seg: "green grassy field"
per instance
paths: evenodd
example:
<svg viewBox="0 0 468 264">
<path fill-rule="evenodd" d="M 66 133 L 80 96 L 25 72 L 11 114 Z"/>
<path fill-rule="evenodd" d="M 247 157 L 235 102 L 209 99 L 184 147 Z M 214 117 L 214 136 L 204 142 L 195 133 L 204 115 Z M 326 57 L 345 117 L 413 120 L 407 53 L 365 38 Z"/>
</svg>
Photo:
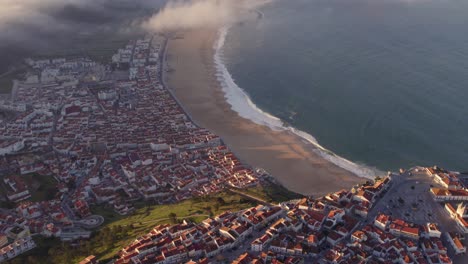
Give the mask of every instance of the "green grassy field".
<svg viewBox="0 0 468 264">
<path fill-rule="evenodd" d="M 155 226 L 159 224 L 172 223 L 176 221 L 189 220 L 198 223 L 211 216 L 216 215 L 228 210 L 237 211 L 253 206 L 257 204 L 237 194 L 227 193 L 221 193 L 208 196 L 194 198 L 174 204 L 162 205 L 150 205 L 144 202 L 135 203 L 135 210 L 132 214 L 125 216 L 118 215 L 112 209 L 101 206 L 92 207 L 93 214 L 103 215 L 105 222 L 99 231 L 95 232 L 90 240 L 81 242 L 79 246 L 73 247 L 56 239 L 50 239 L 38 238 L 38 249 L 34 253 L 18 257 L 22 262 L 16 263 L 65 263 L 77 263 L 87 256 L 92 254 L 105 263 L 116 255 L 120 249 L 127 245 L 137 237 L 147 233 Z M 263 187 L 259 186 L 241 191 L 271 202 L 279 202 L 302 197 L 291 192 L 281 186 L 270 184 Z M 169 214 L 175 214 L 175 219 L 170 217 Z M 39 180 L 31 176 L 31 180 Z"/>
<path fill-rule="evenodd" d="M 36 249 L 26 254 L 20 256 L 7 263 L 22 263 L 26 264 L 33 263 L 43 264 L 58 263 L 77 263 L 89 255 L 94 254 L 105 263 L 116 255 L 121 248 L 127 245 L 137 237 L 147 233 L 155 226 L 159 224 L 173 223 L 168 214 L 175 213 L 178 222 L 186 219 L 198 223 L 212 215 L 216 215 L 228 210 L 236 211 L 257 205 L 235 194 L 223 193 L 203 197 L 199 197 L 183 201 L 175 204 L 161 205 L 147 205 L 143 202 L 136 204 L 136 209 L 131 215 L 121 216 L 114 212 L 112 209 L 99 206 L 91 208 L 93 213 L 101 215 L 105 217 L 105 223 L 100 229 L 94 233 L 91 239 L 73 247 L 56 239 L 47 239 L 37 235 L 34 239 L 38 245 Z"/>
<path fill-rule="evenodd" d="M 116 242 L 111 247 L 105 246 L 97 246 L 94 253 L 99 259 L 108 259 L 113 257 L 119 250 L 137 237 L 150 231 L 155 225 L 167 223 L 171 223 L 171 219 L 169 219 L 169 214 L 172 213 L 176 214 L 178 220 L 186 219 L 195 222 L 200 222 L 210 216 L 218 214 L 228 210 L 235 211 L 244 209 L 254 205 L 254 204 L 238 195 L 222 193 L 207 197 L 193 198 L 176 204 L 164 205 L 156 205 L 144 206 L 140 204 L 133 214 L 129 216 L 121 216 L 108 209 L 100 207 L 94 208 L 93 213 L 103 215 L 106 220 L 105 226 L 111 228 L 119 226 L 132 226 L 131 230 L 127 233 L 127 237 Z M 225 203 L 222 205 L 218 203 L 218 198 L 222 198 Z M 80 260 L 78 257 L 76 261 Z"/>
<path fill-rule="evenodd" d="M 240 191 L 262 199 L 268 202 L 275 203 L 283 202 L 285 201 L 302 198 L 304 196 L 299 194 L 292 192 L 280 185 L 271 183 L 269 184 L 265 184 L 261 186 L 245 189 L 240 190 Z"/>
<path fill-rule="evenodd" d="M 100 207 L 96 208 L 93 212 L 104 216 L 106 220 L 106 226 L 111 228 L 117 226 L 126 226 L 131 225 L 132 229 L 128 235 L 128 239 L 124 239 L 114 244 L 114 248 L 98 247 L 97 250 L 98 254 L 95 255 L 102 259 L 106 259 L 110 258 L 116 254 L 118 250 L 130 242 L 136 237 L 142 234 L 146 233 L 158 224 L 170 223 L 172 221 L 167 217 L 171 213 L 175 213 L 179 220 L 184 219 L 188 219 L 194 222 L 200 222 L 211 215 L 216 215 L 228 210 L 236 211 L 257 205 L 236 194 L 223 193 L 203 198 L 196 198 L 184 201 L 180 203 L 172 205 L 142 206 L 138 209 L 130 216 L 121 216 L 110 210 Z M 279 185 L 273 184 L 268 184 L 265 186 L 260 186 L 243 190 L 244 192 L 271 202 L 277 203 L 288 200 L 302 198 L 302 195 L 294 193 Z M 222 198 L 224 202 L 223 206 L 218 202 L 218 198 Z"/>
</svg>

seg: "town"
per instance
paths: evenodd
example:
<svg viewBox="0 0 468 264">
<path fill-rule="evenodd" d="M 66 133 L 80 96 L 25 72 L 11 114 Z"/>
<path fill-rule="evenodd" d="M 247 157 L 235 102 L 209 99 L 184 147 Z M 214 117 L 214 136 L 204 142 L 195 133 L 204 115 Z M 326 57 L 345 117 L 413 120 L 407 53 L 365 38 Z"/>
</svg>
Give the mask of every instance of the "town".
<svg viewBox="0 0 468 264">
<path fill-rule="evenodd" d="M 468 232 L 467 225 L 468 217 L 466 208 L 468 196 L 465 183 L 468 176 L 446 171 L 436 167 L 432 168 L 417 167 L 398 174 L 390 174 L 386 177 L 362 185 L 351 190 L 342 190 L 317 199 L 307 198 L 285 202 L 275 205 L 260 205 L 237 212 L 226 212 L 196 224 L 184 221 L 175 225 L 158 225 L 146 235 L 138 238 L 119 252 L 119 258 L 114 262 L 119 264 L 176 263 L 331 263 L 466 263 L 466 247 L 465 237 Z M 91 256 L 80 263 L 94 263 Z M 402 198 L 404 192 L 409 194 Z"/>
<path fill-rule="evenodd" d="M 161 203 L 172 203 L 192 197 L 216 193 L 227 187 L 243 188 L 255 185 L 264 177 L 263 172 L 245 165 L 225 146 L 219 137 L 193 123 L 161 81 L 162 53 L 167 41 L 163 36 L 156 35 L 133 41 L 112 57 L 113 64 L 108 66 L 101 65 L 87 58 L 26 60 L 31 69 L 23 81 L 15 81 L 11 98 L 0 102 L 0 108 L 7 113 L 0 127 L 0 171 L 3 176 L 1 183 L 6 202 L 14 205 L 0 211 L 0 232 L 3 242 L 0 257 L 0 261 L 10 259 L 34 247 L 34 242 L 30 235 L 54 236 L 66 241 L 89 238 L 93 229 L 105 222 L 102 216 L 92 215 L 90 204 L 110 205 L 119 215 L 127 215 L 133 211 L 132 202 L 141 200 Z M 48 193 L 44 200 L 30 199 L 38 179 L 51 178 L 56 188 Z M 31 181 L 24 180 L 32 174 Z"/>
<path fill-rule="evenodd" d="M 164 83 L 164 59 L 167 39 L 160 35 L 149 35 L 130 43 L 115 54 L 110 65 L 103 65 L 85 57 L 25 60 L 30 70 L 23 80 L 16 80 L 10 98 L 0 101 L 0 109 L 6 113 L 0 125 L 0 173 L 3 177 L 0 183 L 4 195 L 0 212 L 0 262 L 9 260 L 36 248 L 36 237 L 56 237 L 64 242 L 86 240 L 106 221 L 102 215 L 93 214 L 93 205 L 105 205 L 121 216 L 131 215 L 136 201 L 169 204 L 218 193 L 227 189 L 240 190 L 263 184 L 272 179 L 264 170 L 246 165 L 225 145 L 220 137 L 194 123 Z M 320 197 L 310 197 L 278 203 L 262 202 L 257 206 L 238 211 L 226 211 L 197 223 L 184 218 L 178 223 L 157 225 L 145 235 L 139 237 L 120 250 L 111 264 L 182 263 L 466 263 L 466 235 L 468 231 L 468 175 L 436 167 L 416 167 L 370 180 L 349 190 L 343 190 Z M 97 263 L 97 256 L 90 255 L 79 263 Z M 47 188 L 41 195 L 36 195 L 45 184 Z"/>
</svg>

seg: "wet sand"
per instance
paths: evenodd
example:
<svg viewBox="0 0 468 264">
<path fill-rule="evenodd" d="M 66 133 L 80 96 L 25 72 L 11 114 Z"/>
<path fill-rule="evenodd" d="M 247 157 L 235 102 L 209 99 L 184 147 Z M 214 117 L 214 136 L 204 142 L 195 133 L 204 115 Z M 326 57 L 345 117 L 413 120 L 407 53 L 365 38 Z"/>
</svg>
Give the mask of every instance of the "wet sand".
<svg viewBox="0 0 468 264">
<path fill-rule="evenodd" d="M 308 195 L 321 195 L 344 188 L 348 189 L 358 183 L 366 180 L 327 161 L 314 151 L 315 147 L 298 136 L 286 131 L 274 131 L 268 127 L 259 125 L 238 115 L 225 100 L 224 94 L 216 77 L 213 59 L 214 51 L 213 46 L 217 37 L 217 31 L 205 29 L 182 33 L 184 37 L 170 40 L 168 45 L 167 56 L 168 67 L 173 70 L 166 74 L 167 83 L 178 99 L 197 124 L 210 130 L 220 136 L 224 141 L 242 161 L 252 166 L 264 168 L 284 186 L 293 191 Z"/>
</svg>

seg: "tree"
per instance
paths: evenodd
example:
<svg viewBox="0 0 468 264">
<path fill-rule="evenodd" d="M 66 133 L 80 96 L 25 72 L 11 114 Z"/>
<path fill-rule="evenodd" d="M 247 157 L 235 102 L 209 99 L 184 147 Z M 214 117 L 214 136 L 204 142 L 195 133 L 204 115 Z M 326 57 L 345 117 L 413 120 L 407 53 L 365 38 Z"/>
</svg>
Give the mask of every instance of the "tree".
<svg viewBox="0 0 468 264">
<path fill-rule="evenodd" d="M 174 212 L 170 212 L 172 213 L 169 213 L 168 217 L 173 224 L 177 223 L 177 216 Z"/>
<path fill-rule="evenodd" d="M 212 210 L 211 206 L 207 206 L 206 209 L 206 210 L 208 213 L 211 218 L 214 214 Z"/>
<path fill-rule="evenodd" d="M 219 197 L 216 199 L 216 203 L 220 205 L 221 206 L 225 205 L 226 204 L 225 200 L 221 197 Z"/>
<path fill-rule="evenodd" d="M 123 229 L 122 225 L 118 225 L 116 226 L 115 227 L 115 231 L 118 233 L 122 233 L 124 231 L 124 227 Z"/>
<path fill-rule="evenodd" d="M 49 249 L 48 254 L 51 261 L 51 263 L 67 263 L 73 257 L 72 254 L 71 249 L 68 244 L 63 244 L 61 245 L 55 246 Z"/>
<path fill-rule="evenodd" d="M 26 263 L 38 263 L 39 261 L 38 257 L 30 255 L 30 257 L 29 255 L 26 259 Z"/>
<path fill-rule="evenodd" d="M 11 264 L 22 264 L 24 263 L 22 258 L 15 258 L 11 260 L 8 262 Z"/>
<path fill-rule="evenodd" d="M 93 248 L 90 241 L 86 241 L 84 244 L 84 250 L 86 253 L 86 255 L 90 255 Z"/>
</svg>

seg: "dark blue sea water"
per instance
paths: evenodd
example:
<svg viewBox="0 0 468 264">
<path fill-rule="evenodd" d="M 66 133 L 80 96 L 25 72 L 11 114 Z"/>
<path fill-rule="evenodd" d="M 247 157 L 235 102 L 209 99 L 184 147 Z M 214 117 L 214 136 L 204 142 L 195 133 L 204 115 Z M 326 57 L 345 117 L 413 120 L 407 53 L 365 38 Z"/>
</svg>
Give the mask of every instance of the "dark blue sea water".
<svg viewBox="0 0 468 264">
<path fill-rule="evenodd" d="M 457 170 L 468 171 L 468 1 L 462 0 L 289 0 L 277 1 L 262 8 L 264 18 L 235 25 L 229 32 L 224 49 L 226 64 L 236 83 L 249 94 L 254 103 L 262 109 L 313 135 L 321 145 L 347 159 L 383 170 L 392 170 L 413 165 L 438 165 Z"/>
</svg>

